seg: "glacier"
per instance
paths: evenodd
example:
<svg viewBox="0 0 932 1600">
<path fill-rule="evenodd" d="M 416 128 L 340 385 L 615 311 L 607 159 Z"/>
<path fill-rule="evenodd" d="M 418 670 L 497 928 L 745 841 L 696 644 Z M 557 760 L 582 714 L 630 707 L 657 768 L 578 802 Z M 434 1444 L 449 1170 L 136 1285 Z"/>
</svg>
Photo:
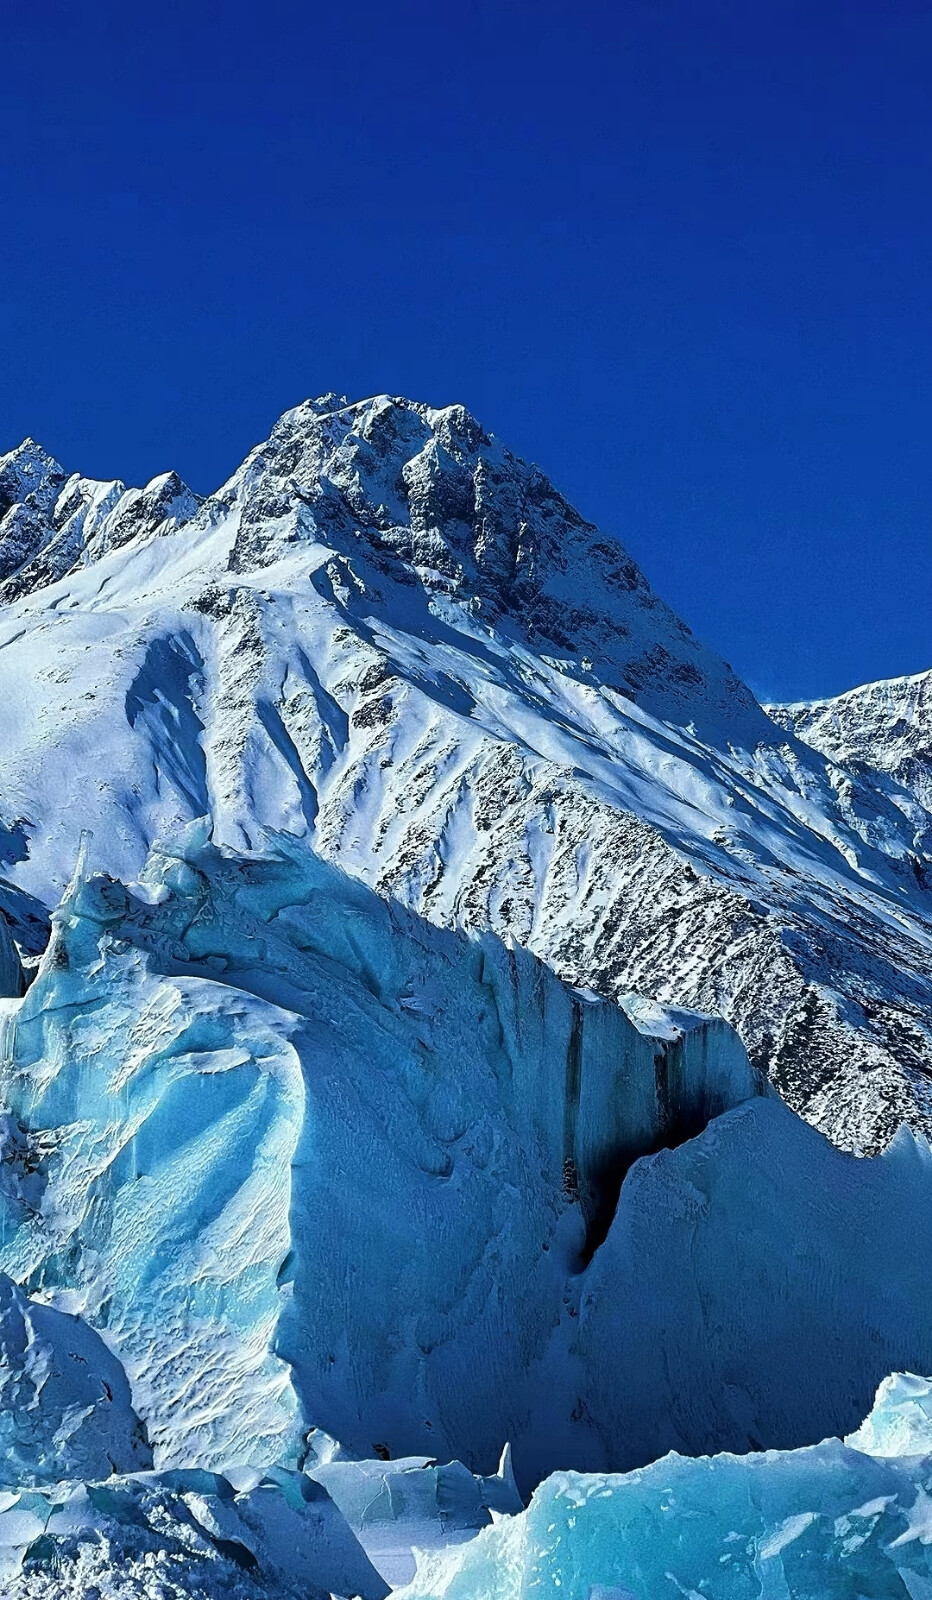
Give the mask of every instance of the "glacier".
<svg viewBox="0 0 932 1600">
<path fill-rule="evenodd" d="M 0 1274 L 0 1485 L 30 1487 L 64 1480 L 106 1478 L 113 1473 L 151 1468 L 151 1452 L 143 1425 L 133 1409 L 129 1384 L 122 1366 L 100 1338 L 86 1323 L 51 1306 L 30 1301 L 7 1276 Z"/>
<path fill-rule="evenodd" d="M 559 1466 L 603 1470 L 640 1466 L 664 1452 L 798 1446 L 855 1426 L 882 1376 L 895 1368 L 932 1369 L 932 1274 L 924 1251 L 890 1245 L 925 1236 L 932 1192 L 932 1152 L 905 1127 L 883 1155 L 863 1160 L 838 1150 L 779 1101 L 726 1022 L 629 997 L 624 1006 L 569 987 L 519 945 L 466 930 L 442 930 L 310 853 L 300 838 L 269 834 L 256 852 L 219 847 L 203 821 L 152 852 L 137 883 L 126 885 L 81 863 L 52 921 L 52 938 L 25 997 L 5 1001 L 0 1097 L 8 1113 L 0 1204 L 0 1266 L 29 1294 L 88 1321 L 122 1362 L 158 1468 L 305 1465 L 313 1430 L 323 1428 L 354 1454 L 460 1459 L 471 1472 L 491 1474 L 507 1442 L 523 1492 Z"/>
<path fill-rule="evenodd" d="M 539 1406 L 573 1405 L 545 1392 L 547 1364 L 563 1363 L 575 1312 L 568 1287 L 603 1243 L 626 1171 L 646 1151 L 690 1134 L 730 1106 L 769 1092 L 732 1031 L 720 1020 L 618 1005 L 569 989 L 529 954 L 492 936 L 440 931 L 279 835 L 265 855 L 222 852 L 195 824 L 173 849 L 154 852 L 136 889 L 80 869 L 53 920 L 52 939 L 25 998 L 8 1002 L 0 1090 L 18 1146 L 9 1138 L 9 1183 L 0 1197 L 0 1260 L 18 1281 L 104 1330 L 128 1372 L 159 1466 L 299 1460 L 301 1428 L 320 1425 L 363 1453 L 384 1440 L 394 1454 L 448 1454 L 489 1470 L 510 1438 L 526 1476 L 546 1471 L 554 1446 Z M 484 1366 L 486 1405 L 474 1406 L 475 1362 Z"/>
<path fill-rule="evenodd" d="M 332 1595 L 358 1596 L 360 1600 L 384 1600 L 390 1590 L 324 1488 L 309 1477 L 282 1471 L 241 1475 L 236 1482 L 202 1470 L 111 1475 L 105 1482 L 73 1482 L 36 1490 L 0 1491 L 0 1574 L 5 1600 L 25 1600 L 36 1595 L 58 1600 L 217 1600 L 326 1600 Z"/>
<path fill-rule="evenodd" d="M 242 1469 L 227 1478 L 201 1470 L 138 1472 L 93 1482 L 0 1493 L 0 1576 L 10 1600 L 152 1600 L 217 1600 L 321 1600 L 329 1593 L 383 1600 L 390 1581 L 404 1600 L 517 1600 L 545 1589 L 576 1600 L 654 1600 L 686 1594 L 729 1600 L 827 1600 L 831 1597 L 925 1600 L 932 1580 L 932 1457 L 929 1453 L 932 1380 L 898 1372 L 882 1382 L 871 1410 L 856 1433 L 797 1450 L 687 1459 L 674 1453 L 627 1474 L 559 1472 L 546 1480 L 523 1510 L 505 1464 L 493 1479 L 473 1479 L 460 1464 L 352 1459 L 336 1442 L 318 1433 L 309 1475 L 277 1469 L 264 1473 Z"/>
<path fill-rule="evenodd" d="M 390 1460 L 353 1458 L 343 1447 L 324 1434 L 318 1439 L 304 1469 L 308 1476 L 324 1485 L 380 1574 L 395 1588 L 411 1580 L 424 1553 L 467 1542 L 498 1517 L 518 1514 L 525 1508 L 514 1479 L 508 1446 L 504 1451 L 497 1474 L 482 1476 L 471 1475 L 461 1462 L 443 1463 L 422 1456 Z"/>
<path fill-rule="evenodd" d="M 467 1544 L 440 1552 L 424 1552 L 413 1580 L 403 1591 L 406 1600 L 515 1600 L 541 1592 L 557 1592 L 567 1600 L 657 1600 L 707 1596 L 722 1600 L 859 1600 L 868 1596 L 890 1600 L 925 1600 L 932 1591 L 932 1461 L 927 1413 L 917 1430 L 911 1415 L 917 1393 L 929 1399 L 929 1381 L 902 1373 L 886 1380 L 862 1429 L 846 1441 L 830 1439 L 806 1449 L 739 1456 L 724 1454 L 692 1460 L 672 1454 L 628 1475 L 557 1473 L 540 1486 L 524 1514 L 502 1520 Z"/>
</svg>

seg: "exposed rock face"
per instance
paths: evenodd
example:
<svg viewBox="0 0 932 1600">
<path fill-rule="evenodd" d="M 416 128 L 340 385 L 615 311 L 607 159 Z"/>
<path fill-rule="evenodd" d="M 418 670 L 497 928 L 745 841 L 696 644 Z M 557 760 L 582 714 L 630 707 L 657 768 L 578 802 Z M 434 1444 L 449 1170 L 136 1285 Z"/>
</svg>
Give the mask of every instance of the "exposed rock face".
<svg viewBox="0 0 932 1600">
<path fill-rule="evenodd" d="M 11 600 L 53 582 L 75 568 L 136 538 L 171 530 L 195 515 L 200 502 L 173 471 L 155 478 L 145 489 L 127 489 L 120 481 L 100 482 L 75 475 L 68 476 L 35 442 L 28 440 L 0 461 L 0 599 Z"/>
<path fill-rule="evenodd" d="M 7 605 L 0 613 L 0 840 L 8 837 L 1 902 L 25 951 L 71 874 L 81 828 L 93 829 L 92 863 L 127 880 L 139 871 L 154 838 L 206 814 L 216 839 L 239 849 L 280 828 L 442 925 L 459 920 L 513 935 L 569 980 L 614 997 L 637 989 L 668 1003 L 724 1012 L 791 1103 L 842 1146 L 879 1149 L 903 1120 L 932 1129 L 932 858 L 922 749 L 912 749 L 912 766 L 867 764 L 848 747 L 817 749 L 809 722 L 767 716 L 745 685 L 660 602 L 617 540 L 582 521 L 538 470 L 515 459 L 458 405 L 439 410 L 386 396 L 353 405 L 331 395 L 289 411 L 225 486 L 200 506 L 170 475 L 141 491 L 71 479 L 31 442 L 0 461 L 0 551 Z"/>
</svg>

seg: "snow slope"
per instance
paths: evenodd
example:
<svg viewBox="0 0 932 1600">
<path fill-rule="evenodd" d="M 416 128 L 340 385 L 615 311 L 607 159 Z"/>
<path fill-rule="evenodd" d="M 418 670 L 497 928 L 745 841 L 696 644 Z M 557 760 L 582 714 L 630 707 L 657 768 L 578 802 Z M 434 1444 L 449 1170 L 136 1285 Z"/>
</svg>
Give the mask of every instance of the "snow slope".
<svg viewBox="0 0 932 1600">
<path fill-rule="evenodd" d="M 905 797 L 911 795 L 916 803 L 908 810 L 918 831 L 928 829 L 927 815 L 932 809 L 932 673 L 925 673 L 867 684 L 829 699 L 768 707 L 773 719 L 832 760 L 863 775 L 875 787 L 892 795 L 906 811 Z"/>
<path fill-rule="evenodd" d="M 792 1104 L 843 1147 L 879 1149 L 902 1121 L 932 1127 L 932 937 L 929 924 L 928 811 L 916 787 L 818 752 L 767 717 L 746 687 L 660 601 L 617 541 L 581 520 L 538 470 L 517 460 L 458 405 L 439 410 L 386 396 L 352 405 L 328 395 L 287 412 L 224 487 L 201 505 L 171 476 L 139 492 L 69 477 L 30 441 L 0 461 L 0 550 L 6 552 L 0 639 L 0 898 L 28 964 L 43 946 L 46 916 L 69 881 L 82 828 L 93 830 L 92 863 L 128 881 L 139 872 L 153 840 L 206 813 L 218 842 L 246 848 L 268 827 L 286 831 L 443 926 L 459 921 L 513 935 L 568 979 L 612 996 L 640 990 L 671 1004 L 724 1012 Z"/>
</svg>

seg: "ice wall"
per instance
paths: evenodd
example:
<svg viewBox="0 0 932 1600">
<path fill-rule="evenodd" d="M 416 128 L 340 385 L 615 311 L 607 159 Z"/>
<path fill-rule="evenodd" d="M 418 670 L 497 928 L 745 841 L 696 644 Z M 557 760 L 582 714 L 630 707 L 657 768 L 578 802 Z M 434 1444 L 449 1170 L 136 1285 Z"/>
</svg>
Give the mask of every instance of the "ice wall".
<svg viewBox="0 0 932 1600">
<path fill-rule="evenodd" d="M 535 1376 L 568 1318 L 566 1285 L 585 1259 L 600 1212 L 636 1153 L 669 1137 L 671 1066 L 707 1021 L 687 1014 L 654 1038 L 616 1006 L 566 988 L 537 960 L 496 940 L 440 931 L 320 862 L 296 841 L 280 838 L 263 858 L 220 854 L 195 827 L 174 851 L 156 855 L 138 889 L 79 874 L 55 918 L 53 937 L 37 978 L 15 1013 L 0 1089 L 10 1113 L 9 1181 L 0 1214 L 0 1259 L 19 1280 L 87 1313 L 123 1357 L 161 1462 L 225 1463 L 299 1453 L 302 1428 L 321 1422 L 356 1448 L 458 1455 L 490 1470 L 507 1437 L 521 1438 L 541 1404 Z M 763 1088 L 729 1033 L 719 1053 L 733 1101 Z M 708 1085 L 700 1074 L 680 1085 L 675 1106 L 701 1121 Z M 483 1370 L 484 1404 L 475 1405 L 476 1363 Z"/>
<path fill-rule="evenodd" d="M 472 1476 L 461 1462 L 437 1463 L 423 1456 L 390 1461 L 346 1459 L 343 1449 L 337 1445 L 334 1458 L 310 1462 L 305 1471 L 325 1487 L 375 1565 L 393 1588 L 413 1579 L 416 1568 L 415 1553 L 469 1541 L 483 1527 L 491 1525 L 494 1516 L 516 1515 L 524 1509 L 511 1472 L 510 1453 L 506 1446 L 499 1474 L 482 1477 Z"/>
<path fill-rule="evenodd" d="M 624 1438 L 622 1453 L 607 1448 L 606 1463 L 637 1466 L 674 1449 L 689 1453 L 799 1446 L 851 1430 L 865 1413 L 883 1375 L 894 1369 L 932 1370 L 932 1258 L 926 1246 L 932 1209 L 932 1151 L 905 1128 L 885 1155 L 863 1160 L 839 1151 L 777 1100 L 761 1100 L 733 1109 L 711 1123 L 697 1139 L 637 1163 L 627 1178 L 610 1234 L 590 1267 L 580 1312 L 580 1339 L 601 1356 L 590 1363 L 586 1401 L 607 1442 Z"/>
<path fill-rule="evenodd" d="M 565 986 L 527 952 L 493 938 L 440 930 L 316 859 L 299 840 L 271 838 L 260 856 L 220 852 L 197 829 L 153 856 L 139 885 L 79 874 L 54 919 L 53 937 L 36 980 L 11 1015 L 0 1093 L 9 1113 L 0 1200 L 0 1266 L 31 1291 L 87 1316 L 122 1359 L 161 1466 L 302 1460 L 306 1430 L 319 1424 L 360 1453 L 461 1458 L 471 1470 L 490 1473 L 509 1439 L 522 1488 L 558 1466 L 634 1466 L 673 1446 L 684 1451 L 800 1443 L 853 1426 L 882 1375 L 895 1366 L 932 1367 L 932 1276 L 923 1251 L 892 1248 L 891 1240 L 921 1236 L 932 1192 L 929 1149 L 906 1137 L 874 1163 L 842 1156 L 766 1093 L 733 1033 L 718 1021 L 627 1002 L 627 1010 Z"/>
</svg>

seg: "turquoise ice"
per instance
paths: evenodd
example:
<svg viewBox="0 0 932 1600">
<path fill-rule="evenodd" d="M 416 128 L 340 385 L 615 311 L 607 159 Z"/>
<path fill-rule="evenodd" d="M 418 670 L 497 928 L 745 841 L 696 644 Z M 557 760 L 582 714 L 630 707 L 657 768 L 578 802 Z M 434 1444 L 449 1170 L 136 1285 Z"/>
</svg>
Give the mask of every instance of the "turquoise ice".
<svg viewBox="0 0 932 1600">
<path fill-rule="evenodd" d="M 874 1442 L 877 1454 L 833 1439 L 796 1451 L 687 1459 L 673 1454 L 628 1475 L 558 1473 L 541 1485 L 524 1515 L 502 1520 L 467 1545 L 423 1558 L 404 1600 L 524 1600 L 547 1594 L 570 1600 L 795 1600 L 924 1600 L 932 1593 L 932 1460 L 927 1409 L 931 1384 L 925 1379 L 900 1374 L 882 1384 L 875 1407 L 856 1437 Z M 893 1439 L 906 1448 L 903 1454 L 887 1453 Z"/>
</svg>

